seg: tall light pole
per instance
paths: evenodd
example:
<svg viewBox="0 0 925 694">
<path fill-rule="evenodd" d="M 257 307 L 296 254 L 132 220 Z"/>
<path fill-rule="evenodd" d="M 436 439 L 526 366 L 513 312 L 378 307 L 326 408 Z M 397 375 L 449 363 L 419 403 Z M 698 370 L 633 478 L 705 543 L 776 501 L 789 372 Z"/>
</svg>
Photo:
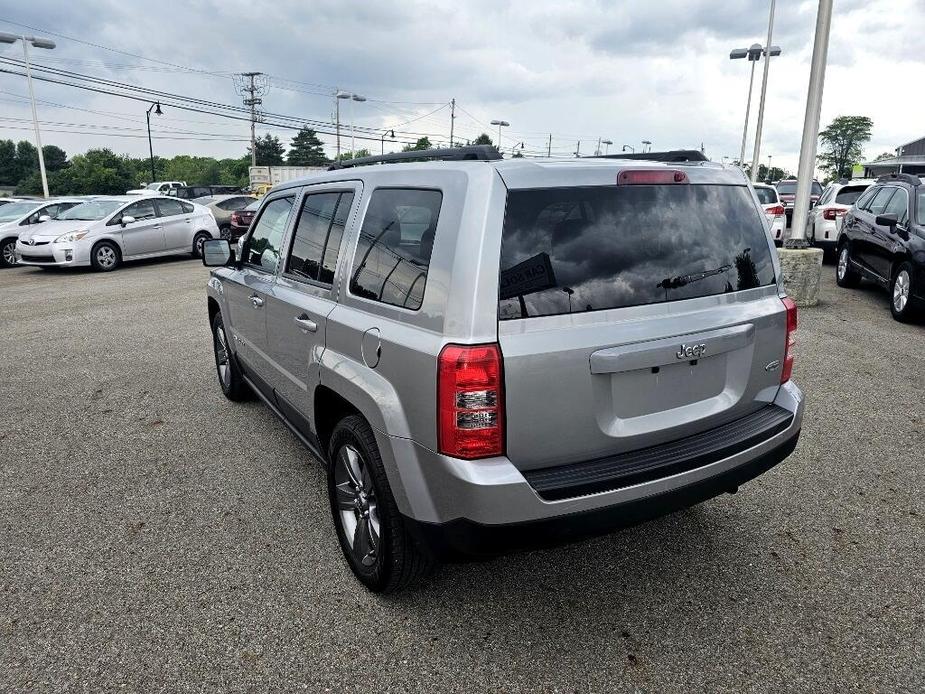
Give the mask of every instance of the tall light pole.
<svg viewBox="0 0 925 694">
<path fill-rule="evenodd" d="M 640 141 L 643 145 L 643 153 L 648 152 L 646 151 L 651 152 L 651 141 L 645 140 Z"/>
<path fill-rule="evenodd" d="M 32 36 L 18 35 L 0 32 L 0 43 L 12 44 L 17 40 L 21 40 L 23 49 L 24 60 L 31 105 L 34 130 L 44 197 L 49 198 L 49 192 L 43 152 L 40 134 L 29 59 L 28 44 L 32 44 L 34 48 L 54 49 L 56 45 L 54 41 L 48 39 Z"/>
<path fill-rule="evenodd" d="M 762 132 L 764 111 L 770 61 L 770 57 L 780 55 L 781 51 L 779 47 L 771 45 L 776 0 L 771 0 L 767 39 L 764 52 L 765 57 L 762 84 L 753 158 L 752 175 L 752 182 L 757 182 L 757 172 L 760 159 L 760 148 Z"/>
<path fill-rule="evenodd" d="M 609 153 L 609 146 L 613 144 L 612 140 L 606 139 L 600 142 L 599 147 L 601 143 L 605 145 L 605 155 Z"/>
<path fill-rule="evenodd" d="M 351 94 L 351 105 L 350 109 L 351 121 L 351 151 L 354 157 L 356 152 L 355 148 L 354 125 L 355 121 L 353 111 L 353 102 L 365 102 L 366 98 L 357 94 Z"/>
<path fill-rule="evenodd" d="M 797 187 L 791 233 L 784 246 L 789 249 L 801 249 L 809 247 L 804 237 L 809 207 L 811 187 L 813 180 L 823 91 L 832 11 L 832 0 L 819 0 L 815 35 L 803 131 L 797 177 Z"/>
<path fill-rule="evenodd" d="M 163 115 L 159 102 L 153 104 L 147 109 L 146 114 L 147 126 L 149 145 L 150 162 L 151 172 L 151 182 L 156 181 L 155 165 L 153 153 L 153 148 L 150 124 L 150 118 L 152 110 L 155 109 L 155 115 Z"/>
<path fill-rule="evenodd" d="M 771 177 L 772 161 L 772 155 L 768 154 L 768 165 L 767 176 L 770 182 Z"/>
<path fill-rule="evenodd" d="M 340 100 L 345 99 L 350 99 L 352 95 L 348 92 L 338 90 L 335 93 L 335 110 L 336 132 L 336 159 L 340 159 L 341 150 L 340 143 L 340 130 L 339 107 Z"/>
<path fill-rule="evenodd" d="M 492 125 L 496 125 L 498 128 L 498 138 L 497 147 L 500 153 L 501 149 L 501 127 L 507 127 L 511 124 L 509 122 L 502 120 L 493 120 L 489 122 Z"/>
<path fill-rule="evenodd" d="M 734 49 L 730 52 L 729 59 L 738 59 L 747 58 L 751 64 L 750 77 L 747 100 L 740 155 L 739 162 L 740 166 L 744 167 L 744 160 L 751 100 L 753 85 L 755 66 L 756 62 L 760 59 L 762 52 L 762 47 L 758 44 L 754 44 L 746 49 Z"/>
</svg>

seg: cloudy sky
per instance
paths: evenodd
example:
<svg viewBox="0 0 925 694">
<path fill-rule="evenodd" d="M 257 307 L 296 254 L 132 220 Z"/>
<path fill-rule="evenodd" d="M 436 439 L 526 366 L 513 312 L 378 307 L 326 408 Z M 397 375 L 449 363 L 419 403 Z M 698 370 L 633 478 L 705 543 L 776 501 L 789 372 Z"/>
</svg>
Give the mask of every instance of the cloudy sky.
<svg viewBox="0 0 925 694">
<path fill-rule="evenodd" d="M 249 133 L 248 123 L 215 115 L 221 105 L 240 105 L 232 73 L 253 70 L 269 75 L 263 107 L 269 114 L 324 123 L 332 121 L 335 88 L 363 95 L 368 101 L 352 104 L 356 126 L 394 130 L 405 141 L 427 133 L 432 141 L 449 140 L 449 99 L 457 100 L 456 137 L 473 138 L 486 129 L 495 138 L 490 119 L 507 119 L 502 145 L 524 142 L 527 152 L 544 152 L 551 133 L 553 154 L 594 151 L 599 137 L 639 148 L 641 139 L 651 140 L 655 149 L 704 146 L 711 159 L 739 156 L 749 64 L 728 59 L 729 49 L 765 42 L 770 0 L 590 0 L 554 1 L 438 0 L 377 3 L 342 0 L 277 0 L 273 4 L 231 0 L 143 3 L 101 0 L 35 0 L 7 5 L 0 16 L 0 31 L 48 36 L 58 43 L 53 51 L 33 49 L 34 63 L 120 84 L 95 87 L 129 94 L 124 86 L 151 88 L 220 105 L 200 105 L 202 113 L 169 106 L 153 121 L 156 154 L 242 156 Z M 821 121 L 823 125 L 839 114 L 866 115 L 874 120 L 873 138 L 865 152 L 869 157 L 925 135 L 925 124 L 912 115 L 925 112 L 925 90 L 919 89 L 925 65 L 919 39 L 925 20 L 923 0 L 836 0 Z M 784 52 L 771 63 L 761 161 L 796 170 L 816 13 L 816 1 L 778 0 L 773 40 Z M 69 154 L 101 146 L 132 155 L 146 155 L 145 103 L 46 82 L 35 82 L 45 143 L 61 145 Z M 32 138 L 25 79 L 0 72 L 0 138 Z M 0 59 L 22 58 L 21 46 L 0 44 Z M 262 124 L 258 132 L 272 132 L 287 142 L 294 131 Z M 747 158 L 751 156 L 760 74 L 758 70 Z M 350 102 L 342 102 L 341 123 L 350 123 Z M 358 141 L 377 152 L 379 141 Z M 333 154 L 333 136 L 322 137 Z M 58 78 L 88 84 L 74 75 Z M 0 69 L 18 70 L 7 62 Z"/>
</svg>

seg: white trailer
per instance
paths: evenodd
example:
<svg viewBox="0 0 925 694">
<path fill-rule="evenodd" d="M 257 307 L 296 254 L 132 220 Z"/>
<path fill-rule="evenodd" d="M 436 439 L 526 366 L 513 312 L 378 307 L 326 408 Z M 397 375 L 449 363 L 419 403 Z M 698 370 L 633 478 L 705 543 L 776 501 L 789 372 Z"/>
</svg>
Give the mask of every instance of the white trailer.
<svg viewBox="0 0 925 694">
<path fill-rule="evenodd" d="M 327 167 L 315 166 L 250 166 L 249 171 L 250 188 L 256 192 L 264 192 L 275 185 L 305 177 L 317 172 L 325 171 Z"/>
</svg>

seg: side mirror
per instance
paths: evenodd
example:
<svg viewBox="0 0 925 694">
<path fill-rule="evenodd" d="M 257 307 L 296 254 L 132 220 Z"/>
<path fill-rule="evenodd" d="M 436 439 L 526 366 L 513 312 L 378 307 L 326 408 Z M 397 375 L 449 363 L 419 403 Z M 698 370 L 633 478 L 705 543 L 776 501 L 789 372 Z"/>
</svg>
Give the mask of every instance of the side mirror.
<svg viewBox="0 0 925 694">
<path fill-rule="evenodd" d="M 203 244 L 203 253 L 202 257 L 203 265 L 207 267 L 222 267 L 234 264 L 235 256 L 227 239 L 206 239 Z"/>
<path fill-rule="evenodd" d="M 891 228 L 895 228 L 898 223 L 898 217 L 894 212 L 877 215 L 875 222 L 879 226 L 883 226 Z"/>
<path fill-rule="evenodd" d="M 40 215 L 37 221 L 40 223 L 48 221 L 51 219 L 51 216 L 47 214 L 42 214 L 44 215 Z"/>
<path fill-rule="evenodd" d="M 136 220 L 134 216 L 128 215 L 122 215 L 120 222 L 121 226 L 124 227 L 128 224 L 134 223 Z"/>
</svg>

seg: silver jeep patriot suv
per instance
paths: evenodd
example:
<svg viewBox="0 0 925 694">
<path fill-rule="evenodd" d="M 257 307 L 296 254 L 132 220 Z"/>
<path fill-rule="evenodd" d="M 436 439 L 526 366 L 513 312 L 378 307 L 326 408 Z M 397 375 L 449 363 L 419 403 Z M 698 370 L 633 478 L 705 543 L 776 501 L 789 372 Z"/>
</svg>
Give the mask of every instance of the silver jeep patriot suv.
<svg viewBox="0 0 925 694">
<path fill-rule="evenodd" d="M 796 306 L 782 291 L 779 266 L 760 203 L 740 171 L 705 162 L 674 164 L 624 160 L 503 160 L 491 148 L 458 148 L 363 159 L 269 191 L 236 251 L 224 239 L 205 242 L 204 263 L 213 269 L 208 284 L 208 309 L 219 383 L 231 401 L 257 394 L 325 464 L 334 525 L 347 562 L 360 581 L 373 591 L 395 591 L 431 571 L 440 559 L 485 555 L 605 532 L 731 492 L 789 456 L 798 441 L 803 410 L 803 393 L 791 382 Z"/>
</svg>

